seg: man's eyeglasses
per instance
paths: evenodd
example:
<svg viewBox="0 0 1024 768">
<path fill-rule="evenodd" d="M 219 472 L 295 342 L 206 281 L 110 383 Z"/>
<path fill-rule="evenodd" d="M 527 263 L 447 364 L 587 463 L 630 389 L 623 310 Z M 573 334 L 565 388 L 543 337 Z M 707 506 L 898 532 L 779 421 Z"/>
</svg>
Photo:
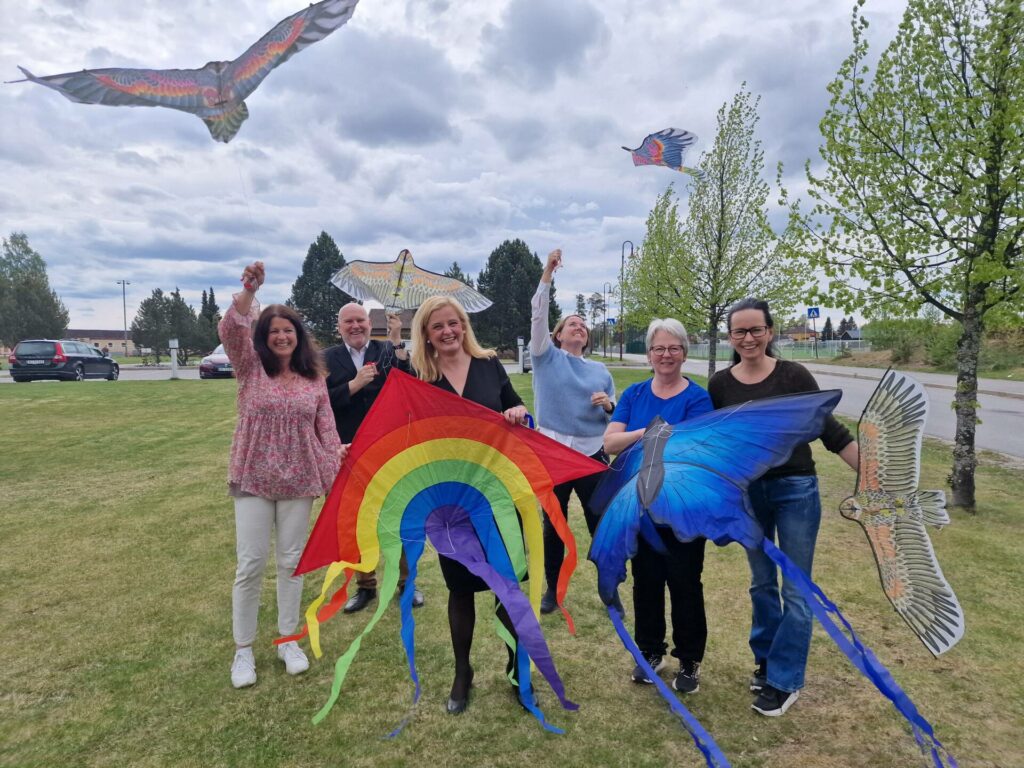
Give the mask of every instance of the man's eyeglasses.
<svg viewBox="0 0 1024 768">
<path fill-rule="evenodd" d="M 755 339 L 763 337 L 769 328 L 766 326 L 756 326 L 749 328 L 735 328 L 730 330 L 729 333 L 730 337 L 735 340 L 742 340 L 748 333 Z"/>
<path fill-rule="evenodd" d="M 649 351 L 654 355 L 661 356 L 668 354 L 672 356 L 679 356 L 683 351 L 683 346 L 679 345 L 673 345 L 669 346 L 657 346 L 651 347 Z"/>
</svg>

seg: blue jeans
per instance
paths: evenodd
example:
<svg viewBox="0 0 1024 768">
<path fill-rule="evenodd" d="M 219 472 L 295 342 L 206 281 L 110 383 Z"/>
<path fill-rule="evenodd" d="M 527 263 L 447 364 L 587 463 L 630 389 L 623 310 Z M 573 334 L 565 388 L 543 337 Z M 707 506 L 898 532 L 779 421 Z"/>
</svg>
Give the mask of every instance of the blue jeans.
<svg viewBox="0 0 1024 768">
<path fill-rule="evenodd" d="M 774 688 L 789 692 L 802 688 L 812 631 L 813 615 L 805 600 L 788 580 L 784 579 L 780 596 L 776 566 L 761 550 L 747 552 L 751 573 L 752 625 L 749 644 L 756 661 L 767 660 L 767 682 Z M 812 475 L 793 475 L 774 478 L 763 478 L 750 484 L 749 495 L 757 519 L 767 539 L 777 541 L 777 545 L 805 574 L 811 575 L 815 544 L 821 517 L 821 509 L 817 477 Z"/>
</svg>

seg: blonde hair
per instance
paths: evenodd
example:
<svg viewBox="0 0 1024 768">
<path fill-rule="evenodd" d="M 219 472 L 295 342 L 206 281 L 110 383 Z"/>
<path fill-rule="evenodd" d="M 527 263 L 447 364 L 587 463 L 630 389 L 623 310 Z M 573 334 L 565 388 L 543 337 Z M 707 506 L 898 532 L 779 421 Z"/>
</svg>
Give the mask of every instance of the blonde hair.
<svg viewBox="0 0 1024 768">
<path fill-rule="evenodd" d="M 466 311 L 455 298 L 444 296 L 434 296 L 427 299 L 418 309 L 413 319 L 411 329 L 413 345 L 412 364 L 419 379 L 429 382 L 439 381 L 443 376 L 437 361 L 437 352 L 430 345 L 427 327 L 432 313 L 449 306 L 456 312 L 463 329 L 462 349 L 472 357 L 485 359 L 497 356 L 493 349 L 487 349 L 481 346 L 475 336 Z"/>
</svg>

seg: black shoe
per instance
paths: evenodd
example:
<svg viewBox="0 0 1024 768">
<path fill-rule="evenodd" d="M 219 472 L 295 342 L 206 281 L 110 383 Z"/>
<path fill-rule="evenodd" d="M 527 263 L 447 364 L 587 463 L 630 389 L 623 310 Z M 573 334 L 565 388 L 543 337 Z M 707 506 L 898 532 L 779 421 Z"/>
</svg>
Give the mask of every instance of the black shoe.
<svg viewBox="0 0 1024 768">
<path fill-rule="evenodd" d="M 465 688 L 465 695 L 460 698 L 455 698 L 450 695 L 446 704 L 446 710 L 449 715 L 457 715 L 462 713 L 467 709 L 470 696 L 470 691 L 472 687 L 474 672 L 470 669 L 467 682 Z M 456 686 L 455 683 L 453 683 L 453 692 Z"/>
<path fill-rule="evenodd" d="M 765 683 L 760 693 L 752 705 L 754 710 L 766 716 L 773 717 L 778 717 L 783 715 L 799 697 L 799 691 L 788 692 L 779 690 L 770 685 Z"/>
<path fill-rule="evenodd" d="M 652 653 L 644 654 L 645 660 L 649 663 L 656 673 L 663 669 L 667 665 L 662 654 Z M 637 664 L 634 669 L 631 676 L 632 681 L 639 684 L 653 684 L 653 680 L 649 678 L 646 672 L 642 666 Z"/>
<path fill-rule="evenodd" d="M 673 689 L 686 694 L 690 694 L 698 692 L 700 688 L 699 682 L 700 678 L 700 663 L 692 661 L 681 661 L 679 670 L 673 682 Z"/>
<path fill-rule="evenodd" d="M 540 610 L 541 614 L 549 614 L 555 611 L 557 607 L 556 595 L 555 591 L 548 589 L 544 594 L 540 603 Z"/>
<path fill-rule="evenodd" d="M 376 598 L 377 593 L 375 588 L 365 588 L 359 587 L 356 592 L 345 604 L 343 608 L 343 613 L 353 613 L 363 610 L 370 602 Z"/>
<path fill-rule="evenodd" d="M 749 688 L 750 692 L 755 693 L 760 692 L 767 682 L 767 662 L 763 660 L 758 663 L 750 679 Z"/>
</svg>

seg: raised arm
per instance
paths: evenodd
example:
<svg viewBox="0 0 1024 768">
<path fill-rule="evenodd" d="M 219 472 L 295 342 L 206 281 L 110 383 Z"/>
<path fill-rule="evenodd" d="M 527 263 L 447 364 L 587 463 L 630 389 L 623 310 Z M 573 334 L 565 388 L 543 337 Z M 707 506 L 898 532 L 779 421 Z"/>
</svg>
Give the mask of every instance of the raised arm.
<svg viewBox="0 0 1024 768">
<path fill-rule="evenodd" d="M 553 277 L 553 273 L 561 263 L 561 249 L 555 249 L 548 256 L 547 261 L 536 292 L 531 303 L 532 314 L 531 321 L 530 353 L 532 357 L 539 357 L 545 352 L 551 343 L 548 322 L 551 284 Z"/>
<path fill-rule="evenodd" d="M 252 326 L 259 314 L 259 305 L 254 295 L 266 277 L 263 263 L 258 261 L 244 268 L 241 280 L 244 289 L 234 295 L 232 303 L 218 325 L 218 334 L 238 378 L 244 378 L 250 375 L 260 363 L 252 343 Z"/>
</svg>

